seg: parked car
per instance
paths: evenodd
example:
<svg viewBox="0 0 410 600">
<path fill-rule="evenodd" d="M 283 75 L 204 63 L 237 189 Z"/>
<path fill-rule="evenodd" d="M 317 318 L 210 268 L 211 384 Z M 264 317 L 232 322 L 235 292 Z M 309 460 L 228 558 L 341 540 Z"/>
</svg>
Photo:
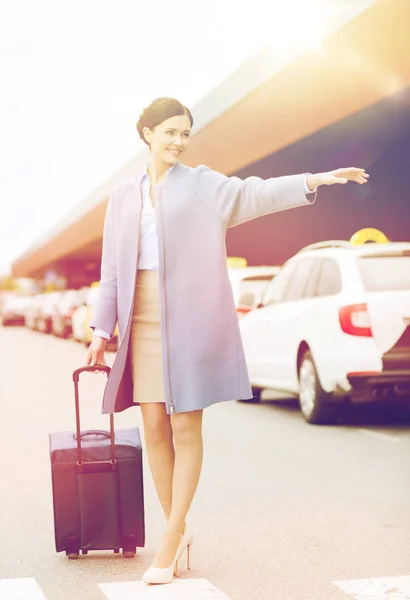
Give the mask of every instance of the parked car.
<svg viewBox="0 0 410 600">
<path fill-rule="evenodd" d="M 74 340 L 84 343 L 88 343 L 87 336 L 87 323 L 90 317 L 89 316 L 90 312 L 95 304 L 98 297 L 98 287 L 95 285 L 84 289 L 84 295 L 83 300 L 78 307 L 75 308 L 72 315 L 72 336 Z"/>
<path fill-rule="evenodd" d="M 90 325 L 98 298 L 99 290 L 98 281 L 85 291 L 85 297 L 81 305 L 74 310 L 72 316 L 72 334 L 74 340 L 84 343 L 85 345 L 89 345 L 92 341 L 93 331 L 90 327 Z M 109 340 L 107 347 L 110 350 L 114 350 L 117 348 L 118 332 L 118 326 L 117 326 L 114 333 L 114 337 Z"/>
<path fill-rule="evenodd" d="M 0 325 L 7 326 L 13 324 L 24 324 L 24 320 L 25 308 L 27 304 L 27 298 L 16 294 L 6 294 L 2 300 L 0 308 Z"/>
<path fill-rule="evenodd" d="M 51 330 L 54 335 L 65 338 L 72 334 L 72 317 L 74 310 L 84 302 L 88 288 L 84 288 L 79 290 L 74 290 L 74 289 L 63 291 L 55 306 L 55 311 L 52 316 Z"/>
<path fill-rule="evenodd" d="M 57 305 L 63 293 L 62 291 L 54 291 L 52 292 L 43 294 L 40 303 L 39 313 L 37 317 L 37 323 L 36 328 L 43 333 L 51 333 L 52 321 L 53 317 L 57 311 Z"/>
<path fill-rule="evenodd" d="M 239 318 L 248 312 L 254 306 L 259 302 L 268 284 L 281 268 L 278 266 L 247 266 L 236 268 L 228 268 L 228 273 L 231 283 L 233 292 L 234 300 Z"/>
<path fill-rule="evenodd" d="M 32 330 L 38 330 L 38 320 L 40 315 L 41 305 L 42 304 L 44 295 L 42 294 L 36 294 L 36 295 L 29 297 L 25 311 L 25 317 L 24 321 L 26 327 Z"/>
<path fill-rule="evenodd" d="M 327 423 L 336 418 L 344 402 L 368 402 L 396 395 L 410 400 L 410 243 L 376 243 L 355 245 L 345 241 L 328 241 L 307 246 L 286 262 L 266 290 L 261 302 L 239 322 L 249 374 L 255 400 L 260 399 L 260 393 L 266 387 L 298 396 L 303 415 L 309 423 Z"/>
</svg>

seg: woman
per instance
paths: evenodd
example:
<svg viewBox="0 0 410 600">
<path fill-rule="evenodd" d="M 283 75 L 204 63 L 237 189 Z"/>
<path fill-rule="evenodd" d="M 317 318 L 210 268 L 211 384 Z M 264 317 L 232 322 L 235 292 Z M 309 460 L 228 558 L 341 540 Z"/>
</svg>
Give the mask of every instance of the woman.
<svg viewBox="0 0 410 600">
<path fill-rule="evenodd" d="M 118 319 L 120 346 L 104 392 L 103 413 L 119 412 L 133 405 L 141 406 L 148 459 L 154 482 L 168 524 L 153 562 L 142 579 L 149 583 L 171 583 L 180 556 L 192 543 L 192 532 L 185 528 L 185 519 L 197 488 L 202 465 L 202 416 L 204 408 L 218 402 L 252 397 L 226 260 L 225 235 L 228 228 L 265 214 L 298 206 L 313 204 L 316 198 L 316 188 L 322 185 L 343 184 L 350 180 L 361 184 L 366 183 L 368 176 L 363 169 L 351 168 L 316 174 L 305 174 L 268 179 L 227 177 L 202 165 L 193 169 L 180 163 L 189 145 L 193 119 L 189 110 L 174 98 L 159 98 L 143 111 L 137 125 L 138 133 L 151 150 L 151 163 L 134 177 L 120 182 L 114 187 L 107 206 L 104 228 L 99 301 L 91 325 L 95 333 L 87 355 L 87 364 L 105 364 L 104 354 L 108 338 L 112 336 Z"/>
</svg>

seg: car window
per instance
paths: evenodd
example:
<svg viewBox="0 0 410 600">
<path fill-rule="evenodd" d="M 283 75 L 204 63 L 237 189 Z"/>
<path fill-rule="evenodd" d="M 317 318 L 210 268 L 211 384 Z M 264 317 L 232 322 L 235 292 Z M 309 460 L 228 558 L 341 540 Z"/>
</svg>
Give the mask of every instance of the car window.
<svg viewBox="0 0 410 600">
<path fill-rule="evenodd" d="M 285 293 L 286 289 L 288 283 L 295 266 L 293 261 L 284 264 L 272 281 L 268 286 L 262 299 L 264 305 L 274 304 L 282 301 Z"/>
<path fill-rule="evenodd" d="M 293 272 L 284 297 L 284 301 L 295 301 L 303 298 L 305 289 L 313 272 L 313 268 L 316 263 L 316 259 L 312 257 L 304 258 L 297 261 L 295 270 Z"/>
<path fill-rule="evenodd" d="M 321 269 L 323 260 L 322 258 L 315 258 L 314 263 L 304 290 L 304 298 L 311 298 L 316 296 L 316 292 L 320 274 Z"/>
<path fill-rule="evenodd" d="M 410 290 L 410 255 L 405 255 L 378 256 L 360 257 L 357 261 L 361 277 L 366 291 L 372 292 L 375 291 L 387 291 Z"/>
<path fill-rule="evenodd" d="M 338 263 L 333 259 L 328 258 L 323 261 L 316 293 L 317 296 L 327 296 L 339 293 L 341 290 L 341 278 Z"/>
</svg>

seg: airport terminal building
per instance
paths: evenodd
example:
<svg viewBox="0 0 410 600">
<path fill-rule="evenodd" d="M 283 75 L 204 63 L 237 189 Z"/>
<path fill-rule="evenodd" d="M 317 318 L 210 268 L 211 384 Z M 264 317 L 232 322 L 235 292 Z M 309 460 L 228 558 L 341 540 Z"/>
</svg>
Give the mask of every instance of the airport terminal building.
<svg viewBox="0 0 410 600">
<path fill-rule="evenodd" d="M 315 206 L 268 215 L 228 230 L 226 239 L 227 255 L 245 257 L 249 265 L 280 264 L 306 244 L 326 239 L 349 239 L 354 232 L 367 226 L 381 229 L 391 241 L 409 241 L 410 223 L 410 75 L 409 44 L 410 2 L 406 0 L 382 0 L 369 4 L 326 37 L 320 46 L 285 62 L 274 57 L 269 47 L 258 53 L 192 109 L 195 122 L 191 144 L 183 162 L 189 166 L 204 164 L 227 175 L 272 177 L 297 173 L 326 171 L 345 166 L 363 167 L 371 175 L 367 186 L 348 185 L 321 187 Z M 149 152 L 144 150 L 111 176 L 62 221 L 12 264 L 12 274 L 16 277 L 30 277 L 43 280 L 52 273 L 63 279 L 67 288 L 78 288 L 99 279 L 104 216 L 109 194 L 114 183 L 136 173 L 149 159 Z"/>
</svg>

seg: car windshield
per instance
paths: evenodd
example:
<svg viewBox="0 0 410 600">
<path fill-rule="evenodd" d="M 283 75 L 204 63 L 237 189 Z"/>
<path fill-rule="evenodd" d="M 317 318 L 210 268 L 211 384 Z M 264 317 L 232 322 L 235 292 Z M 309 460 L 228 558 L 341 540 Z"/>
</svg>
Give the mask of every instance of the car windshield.
<svg viewBox="0 0 410 600">
<path fill-rule="evenodd" d="M 269 282 L 273 279 L 274 275 L 270 274 L 264 275 L 256 275 L 244 278 L 240 282 L 238 287 L 239 297 L 239 304 L 251 304 L 257 299 L 261 298 Z"/>
<path fill-rule="evenodd" d="M 410 290 L 410 254 L 405 254 L 383 255 L 377 255 L 362 257 L 358 258 L 358 267 L 366 291 L 372 292 L 377 291 L 387 291 Z"/>
</svg>

